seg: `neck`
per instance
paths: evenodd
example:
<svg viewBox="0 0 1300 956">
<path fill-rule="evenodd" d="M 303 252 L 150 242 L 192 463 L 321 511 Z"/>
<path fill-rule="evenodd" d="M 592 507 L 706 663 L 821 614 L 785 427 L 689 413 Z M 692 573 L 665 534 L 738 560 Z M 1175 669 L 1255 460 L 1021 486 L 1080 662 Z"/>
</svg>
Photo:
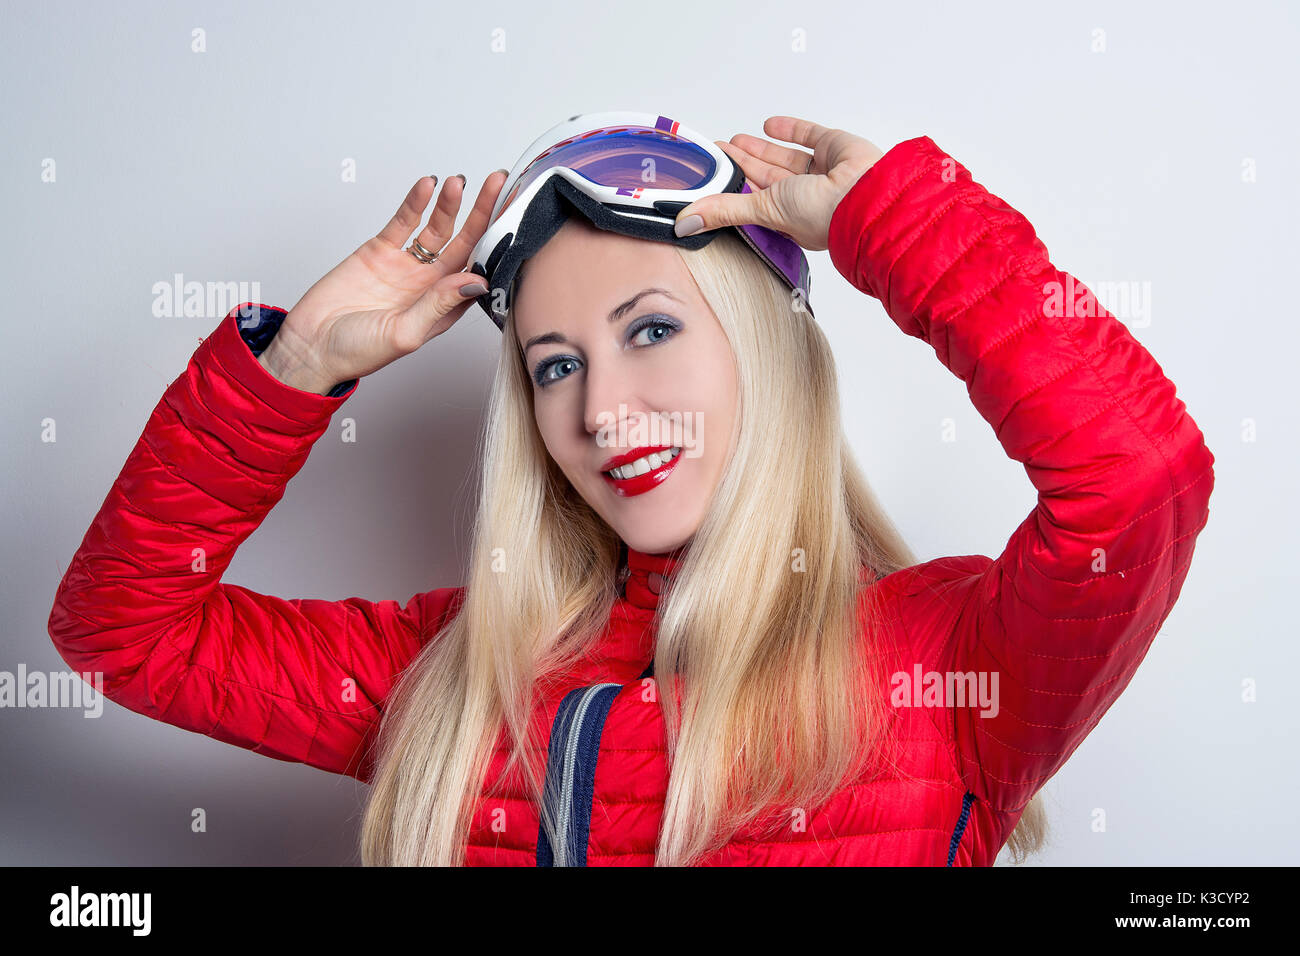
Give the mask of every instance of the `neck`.
<svg viewBox="0 0 1300 956">
<path fill-rule="evenodd" d="M 626 552 L 626 558 L 629 568 L 636 570 L 654 571 L 667 575 L 676 570 L 685 557 L 688 547 L 684 545 L 667 552 L 653 553 L 643 552 L 625 544 Z"/>
<path fill-rule="evenodd" d="M 643 552 L 625 544 L 628 576 L 625 586 L 625 596 L 629 602 L 643 608 L 654 609 L 658 604 L 660 595 L 671 581 L 673 574 L 684 558 L 688 548 L 684 545 L 667 552 L 653 553 Z"/>
</svg>

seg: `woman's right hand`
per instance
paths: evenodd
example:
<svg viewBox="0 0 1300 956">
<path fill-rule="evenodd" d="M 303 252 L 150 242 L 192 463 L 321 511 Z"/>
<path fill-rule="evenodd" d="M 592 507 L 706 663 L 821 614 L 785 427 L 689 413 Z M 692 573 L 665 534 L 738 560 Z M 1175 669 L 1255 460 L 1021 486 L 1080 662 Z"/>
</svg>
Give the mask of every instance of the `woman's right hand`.
<svg viewBox="0 0 1300 956">
<path fill-rule="evenodd" d="M 447 179 L 427 223 L 416 238 L 425 249 L 442 252 L 433 263 L 422 263 L 404 249 L 437 185 L 433 177 L 423 177 L 415 184 L 388 225 L 317 282 L 287 314 L 259 362 L 285 384 L 324 395 L 338 384 L 369 374 L 415 350 L 453 325 L 486 289 L 481 276 L 463 271 L 474 246 L 487 228 L 491 210 L 508 174 L 500 169 L 488 177 L 462 230 L 449 242 L 466 186 L 462 175 Z M 466 296 L 461 290 L 476 286 Z"/>
</svg>

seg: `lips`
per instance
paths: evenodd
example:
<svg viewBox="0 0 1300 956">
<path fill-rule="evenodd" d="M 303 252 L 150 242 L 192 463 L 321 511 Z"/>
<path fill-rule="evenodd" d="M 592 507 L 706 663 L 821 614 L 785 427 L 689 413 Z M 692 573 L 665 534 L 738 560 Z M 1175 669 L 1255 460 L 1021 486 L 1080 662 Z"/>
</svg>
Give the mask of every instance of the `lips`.
<svg viewBox="0 0 1300 956">
<path fill-rule="evenodd" d="M 622 479 L 617 479 L 608 474 L 609 470 L 635 461 L 653 453 L 667 451 L 674 447 L 673 445 L 640 447 L 610 458 L 601 467 L 601 477 L 617 496 L 628 497 L 642 494 L 658 486 L 673 472 L 683 456 L 680 451 L 671 461 L 666 462 L 644 474 Z"/>
</svg>

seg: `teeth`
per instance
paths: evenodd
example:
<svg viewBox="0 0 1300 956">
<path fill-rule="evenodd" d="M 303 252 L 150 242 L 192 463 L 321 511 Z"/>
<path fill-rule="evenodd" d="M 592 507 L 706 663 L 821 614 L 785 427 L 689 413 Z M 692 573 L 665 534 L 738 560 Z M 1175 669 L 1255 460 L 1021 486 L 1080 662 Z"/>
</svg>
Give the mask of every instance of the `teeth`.
<svg viewBox="0 0 1300 956">
<path fill-rule="evenodd" d="M 680 454 L 682 450 L 679 446 L 669 450 L 648 455 L 628 464 L 612 469 L 605 473 L 616 479 L 626 479 L 647 473 L 662 466 Z"/>
</svg>

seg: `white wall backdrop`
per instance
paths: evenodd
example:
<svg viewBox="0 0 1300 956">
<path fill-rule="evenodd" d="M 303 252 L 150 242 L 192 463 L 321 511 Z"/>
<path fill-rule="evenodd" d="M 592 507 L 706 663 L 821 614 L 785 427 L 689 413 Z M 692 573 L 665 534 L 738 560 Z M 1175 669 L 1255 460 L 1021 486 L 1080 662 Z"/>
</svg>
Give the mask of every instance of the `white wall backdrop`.
<svg viewBox="0 0 1300 956">
<path fill-rule="evenodd" d="M 223 315 L 154 317 L 156 282 L 257 282 L 255 300 L 290 308 L 312 283 L 383 226 L 419 175 L 466 173 L 469 197 L 547 127 L 577 112 L 625 108 L 660 111 L 722 140 L 780 113 L 805 116 L 890 146 L 925 133 L 1033 222 L 1056 264 L 1099 291 L 1109 281 L 1148 291 L 1146 309 L 1114 310 L 1171 376 L 1216 458 L 1216 491 L 1181 598 L 1126 692 L 1048 786 L 1052 844 L 1029 865 L 1287 864 L 1300 849 L 1294 813 L 1297 649 L 1296 396 L 1297 131 L 1294 120 L 1300 16 L 1295 4 L 677 2 L 623 4 L 302 2 L 5 3 L 1 35 L 3 234 L 3 550 L 0 670 L 65 670 L 45 629 L 57 583 L 155 404 Z M 365 788 L 351 779 L 276 761 L 136 715 L 110 702 L 97 720 L 70 709 L 0 709 L 0 864 L 353 864 Z M 344 409 L 358 424 L 353 445 L 325 435 L 273 513 L 241 550 L 224 580 L 285 597 L 406 599 L 430 588 L 461 583 L 476 476 L 474 446 L 500 333 L 476 307 L 444 337 L 364 381 Z M 998 552 L 1035 502 L 1033 486 L 971 406 L 961 382 L 835 271 L 826 253 L 812 253 L 812 303 L 837 352 L 849 434 L 872 482 L 919 557 Z M 190 833 L 191 808 L 206 808 L 208 832 Z M 42 441 L 43 420 L 56 420 L 57 441 Z M 957 441 L 943 441 L 943 420 L 954 420 Z"/>
</svg>

